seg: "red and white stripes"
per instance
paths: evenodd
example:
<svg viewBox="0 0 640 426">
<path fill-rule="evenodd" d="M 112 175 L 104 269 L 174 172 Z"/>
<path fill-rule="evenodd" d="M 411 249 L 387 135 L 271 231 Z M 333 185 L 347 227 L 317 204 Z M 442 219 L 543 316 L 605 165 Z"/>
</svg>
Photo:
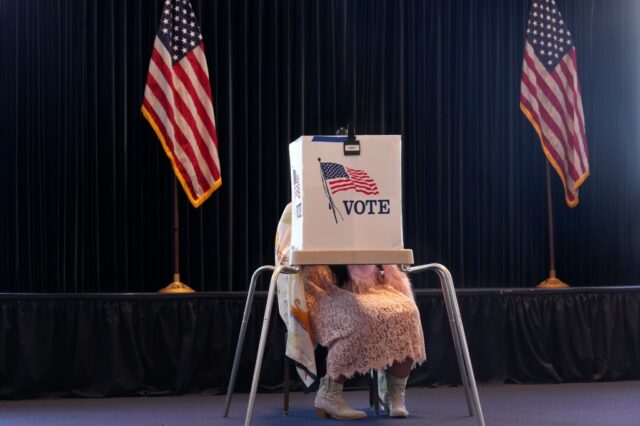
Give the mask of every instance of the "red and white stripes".
<svg viewBox="0 0 640 426">
<path fill-rule="evenodd" d="M 142 109 L 143 113 L 154 129 L 172 163 L 177 176 L 184 188 L 192 204 L 197 208 L 221 185 L 220 165 L 214 115 L 207 63 L 202 42 L 176 64 L 172 63 L 171 54 L 157 36 L 156 38 L 150 63 Z"/>
<path fill-rule="evenodd" d="M 562 179 L 565 190 L 565 198 L 568 205 L 572 207 L 578 204 L 578 188 L 589 175 L 589 165 L 582 104 L 578 81 L 575 48 L 571 48 L 559 63 L 549 72 L 537 57 L 531 44 L 526 41 L 521 82 L 520 107 L 538 133 L 544 151 L 546 156 Z"/>
</svg>

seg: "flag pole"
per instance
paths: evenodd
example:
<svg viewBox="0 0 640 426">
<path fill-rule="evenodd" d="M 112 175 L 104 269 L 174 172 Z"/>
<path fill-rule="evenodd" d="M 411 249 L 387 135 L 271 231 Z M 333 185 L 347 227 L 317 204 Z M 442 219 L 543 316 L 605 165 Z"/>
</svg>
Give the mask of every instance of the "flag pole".
<svg viewBox="0 0 640 426">
<path fill-rule="evenodd" d="M 174 220 L 173 229 L 174 239 L 173 243 L 174 255 L 174 268 L 173 281 L 168 286 L 158 291 L 161 293 L 191 293 L 195 291 L 188 286 L 180 281 L 179 264 L 179 220 L 178 197 L 178 189 L 177 178 L 174 174 L 173 191 L 173 205 L 174 209 L 173 216 Z"/>
<path fill-rule="evenodd" d="M 546 180 L 547 196 L 548 218 L 548 228 L 549 254 L 550 258 L 549 261 L 550 269 L 548 278 L 537 285 L 538 288 L 565 288 L 569 287 L 567 284 L 556 278 L 555 255 L 554 227 L 553 220 L 553 212 L 551 192 L 551 175 L 549 163 L 550 162 L 546 161 Z"/>
</svg>

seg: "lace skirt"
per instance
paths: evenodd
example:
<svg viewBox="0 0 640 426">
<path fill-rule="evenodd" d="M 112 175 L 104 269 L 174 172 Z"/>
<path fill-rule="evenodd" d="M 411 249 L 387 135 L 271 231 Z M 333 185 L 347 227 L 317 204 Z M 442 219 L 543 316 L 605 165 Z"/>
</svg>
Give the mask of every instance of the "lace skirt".
<svg viewBox="0 0 640 426">
<path fill-rule="evenodd" d="M 424 338 L 418 309 L 414 301 L 391 286 L 387 285 L 379 285 L 369 289 L 364 293 L 357 294 L 334 285 L 329 278 L 330 270 L 325 267 L 315 267 L 306 276 L 305 283 L 306 299 L 309 310 L 312 334 L 319 344 L 328 348 L 327 365 L 327 374 L 335 380 L 341 375 L 351 377 L 355 373 L 365 373 L 371 369 L 381 369 L 397 361 L 402 362 L 408 357 L 414 360 L 414 365 L 426 361 Z"/>
</svg>

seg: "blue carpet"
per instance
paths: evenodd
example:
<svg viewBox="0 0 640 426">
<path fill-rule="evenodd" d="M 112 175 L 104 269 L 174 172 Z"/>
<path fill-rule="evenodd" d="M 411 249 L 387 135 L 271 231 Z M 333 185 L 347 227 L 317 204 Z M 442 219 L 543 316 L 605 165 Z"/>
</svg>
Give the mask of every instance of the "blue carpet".
<svg viewBox="0 0 640 426">
<path fill-rule="evenodd" d="M 197 395 L 87 399 L 56 398 L 10 401 L 0 401 L 0 425 L 23 426 L 27 425 L 94 426 L 114 425 L 151 426 L 213 425 L 234 426 L 243 424 L 248 394 L 236 394 L 233 400 L 229 418 L 221 418 L 225 396 Z M 531 385 L 506 385 L 478 388 L 487 425 L 640 425 L 640 381 L 621 381 L 617 382 Z M 476 425 L 475 418 L 467 416 L 467 408 L 463 390 L 459 388 L 409 388 L 407 394 L 407 405 L 412 415 L 407 419 L 393 419 L 375 415 L 371 409 L 366 409 L 370 417 L 354 424 L 391 425 Z M 282 416 L 282 394 L 258 394 L 254 411 L 254 425 L 319 425 L 346 424 L 341 421 L 317 419 L 313 407 L 313 394 L 305 395 L 299 392 L 291 394 L 290 416 Z M 346 392 L 346 398 L 355 408 L 365 408 L 369 399 L 365 391 Z"/>
</svg>

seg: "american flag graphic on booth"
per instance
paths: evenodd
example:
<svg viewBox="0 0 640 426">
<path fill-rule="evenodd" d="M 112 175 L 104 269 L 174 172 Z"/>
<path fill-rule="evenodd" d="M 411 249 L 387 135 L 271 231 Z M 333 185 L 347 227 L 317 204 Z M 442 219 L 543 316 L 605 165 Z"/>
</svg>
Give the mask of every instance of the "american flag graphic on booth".
<svg viewBox="0 0 640 426">
<path fill-rule="evenodd" d="M 327 162 L 320 162 L 323 177 L 328 185 L 331 194 L 352 189 L 357 192 L 369 195 L 375 195 L 379 194 L 378 188 L 376 182 L 363 170 L 349 168 L 337 163 Z"/>
<path fill-rule="evenodd" d="M 588 155 L 582 103 L 578 80 L 576 53 L 571 33 L 558 8 L 555 0 L 533 0 L 530 12 L 527 30 L 521 81 L 520 108 L 536 130 L 546 157 L 558 173 L 564 185 L 566 202 L 571 208 L 578 204 L 578 189 L 589 175 Z"/>
<path fill-rule="evenodd" d="M 165 0 L 152 52 L 143 101 L 142 112 L 154 130 L 172 164 L 176 176 L 181 183 L 191 203 L 196 207 L 202 204 L 222 183 L 221 179 L 217 137 L 208 69 L 200 30 L 192 6 L 188 0 Z"/>
<path fill-rule="evenodd" d="M 294 198 L 297 199 L 301 198 L 301 188 L 299 176 L 295 169 L 293 170 L 294 190 Z"/>
</svg>

